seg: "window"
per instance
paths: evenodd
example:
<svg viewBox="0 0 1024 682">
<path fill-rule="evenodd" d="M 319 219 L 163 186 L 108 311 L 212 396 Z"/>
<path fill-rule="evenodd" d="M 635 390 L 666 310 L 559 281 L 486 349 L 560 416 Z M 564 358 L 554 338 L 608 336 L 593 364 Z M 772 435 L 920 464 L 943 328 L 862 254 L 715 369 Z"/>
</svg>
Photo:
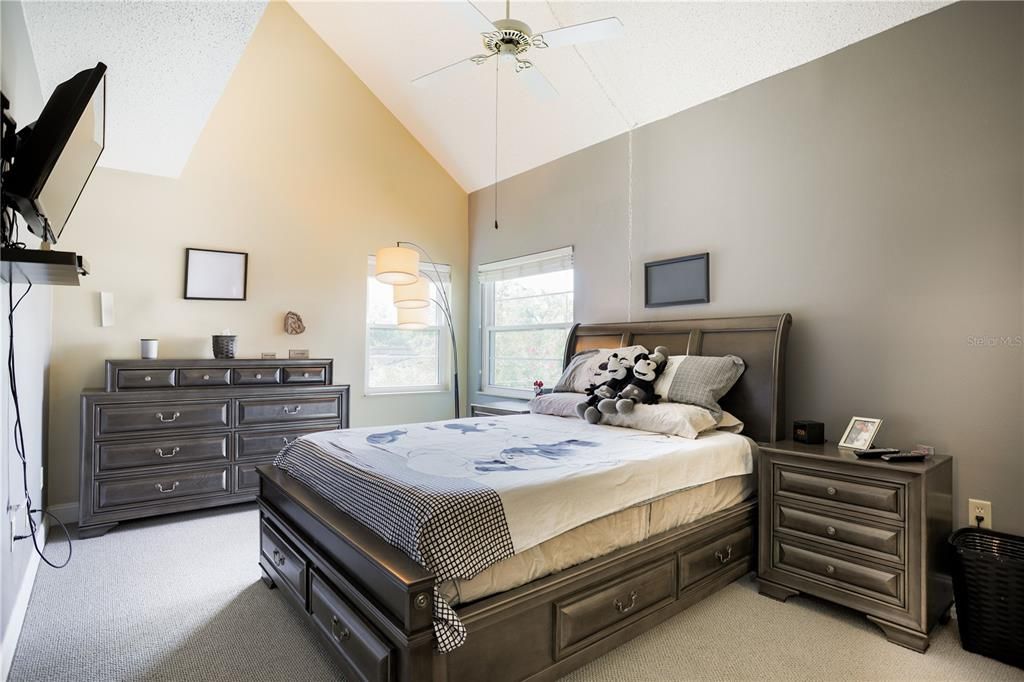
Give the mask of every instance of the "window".
<svg viewBox="0 0 1024 682">
<path fill-rule="evenodd" d="M 482 362 L 482 392 L 516 397 L 527 396 L 532 393 L 534 381 L 539 379 L 552 388 L 561 373 L 566 339 L 573 322 L 573 291 L 572 246 L 561 249 L 480 266 L 479 271 L 483 305 Z"/>
<path fill-rule="evenodd" d="M 393 287 L 375 280 L 374 274 L 374 258 L 370 256 L 367 278 L 367 321 L 365 394 L 438 391 L 448 390 L 450 360 L 449 333 L 441 311 L 433 302 L 429 308 L 432 324 L 423 329 L 399 329 L 397 325 L 397 310 L 393 303 Z M 434 266 L 425 262 L 421 264 L 421 274 L 431 281 L 431 297 L 437 299 Z M 436 265 L 447 294 L 450 292 L 450 268 L 445 265 Z"/>
</svg>

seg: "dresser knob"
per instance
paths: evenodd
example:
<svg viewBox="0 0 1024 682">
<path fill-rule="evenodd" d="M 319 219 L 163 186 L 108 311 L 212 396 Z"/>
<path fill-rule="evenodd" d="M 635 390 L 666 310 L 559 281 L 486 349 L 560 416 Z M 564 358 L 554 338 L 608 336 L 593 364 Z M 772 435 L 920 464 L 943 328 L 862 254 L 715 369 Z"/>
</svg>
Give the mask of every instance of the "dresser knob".
<svg viewBox="0 0 1024 682">
<path fill-rule="evenodd" d="M 831 537 L 835 536 L 836 534 L 836 530 L 835 528 L 831 526 L 827 526 L 826 530 L 826 534 Z"/>
<path fill-rule="evenodd" d="M 255 376 L 256 379 L 262 379 L 262 373 L 257 373 Z"/>
<path fill-rule="evenodd" d="M 835 567 L 832 565 L 827 565 L 826 568 L 826 573 L 832 576 L 835 572 Z"/>
<path fill-rule="evenodd" d="M 833 496 L 837 493 L 836 488 L 830 486 L 828 487 L 827 487 L 826 491 L 828 495 Z"/>
<path fill-rule="evenodd" d="M 153 378 L 149 375 L 147 375 L 144 377 L 144 381 L 146 382 L 150 382 L 152 379 Z"/>
<path fill-rule="evenodd" d="M 204 374 L 202 378 L 203 378 L 204 381 L 208 381 L 210 379 L 210 375 L 206 374 Z"/>
<path fill-rule="evenodd" d="M 303 378 L 309 378 L 310 375 L 309 372 L 304 372 L 303 374 Z"/>
</svg>

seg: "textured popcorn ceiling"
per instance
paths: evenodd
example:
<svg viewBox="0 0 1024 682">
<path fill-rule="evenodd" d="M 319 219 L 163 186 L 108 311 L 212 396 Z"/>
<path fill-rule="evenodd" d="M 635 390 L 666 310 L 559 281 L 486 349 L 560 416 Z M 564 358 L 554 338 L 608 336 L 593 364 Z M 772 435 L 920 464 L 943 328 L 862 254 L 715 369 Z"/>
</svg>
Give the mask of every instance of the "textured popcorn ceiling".
<svg viewBox="0 0 1024 682">
<path fill-rule="evenodd" d="M 638 125 L 654 121 L 807 62 L 950 3 L 933 2 L 512 2 L 512 17 L 527 22 L 535 32 L 613 15 L 625 22 L 625 36 L 615 41 L 533 53 L 531 58 L 560 92 L 558 99 L 536 102 L 508 70 L 500 72 L 498 132 L 500 178 L 511 176 L 616 135 Z M 495 112 L 494 62 L 458 74 L 425 90 L 408 85 L 413 77 L 481 51 L 479 35 L 450 2 L 307 2 L 292 0 L 292 5 L 465 189 L 472 191 L 494 182 Z M 504 17 L 504 3 L 484 1 L 476 4 L 491 20 Z"/>
<path fill-rule="evenodd" d="M 177 178 L 264 10 L 265 2 L 49 2 L 27 1 L 22 3 L 43 92 L 47 97 L 58 83 L 102 60 L 107 66 L 107 146 L 98 163 L 102 166 Z"/>
</svg>

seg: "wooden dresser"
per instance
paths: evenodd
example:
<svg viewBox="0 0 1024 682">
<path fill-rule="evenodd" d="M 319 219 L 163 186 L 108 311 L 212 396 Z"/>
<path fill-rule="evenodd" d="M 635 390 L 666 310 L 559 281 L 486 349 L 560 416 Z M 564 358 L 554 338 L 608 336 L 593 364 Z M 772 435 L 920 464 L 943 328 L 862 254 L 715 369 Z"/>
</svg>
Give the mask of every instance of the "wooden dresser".
<svg viewBox="0 0 1024 682">
<path fill-rule="evenodd" d="M 79 535 L 83 538 L 101 535 L 123 521 L 167 513 L 231 504 L 255 499 L 260 484 L 255 467 L 272 461 L 285 444 L 302 434 L 348 427 L 349 387 L 332 385 L 333 360 L 150 360 L 106 361 L 106 389 L 85 390 L 81 397 L 81 466 Z"/>
<path fill-rule="evenodd" d="M 862 460 L 833 444 L 809 445 L 787 441 L 761 447 L 759 482 L 759 577 L 761 593 L 781 600 L 805 592 L 863 612 L 893 642 L 923 653 L 928 647 L 930 631 L 938 621 L 946 622 L 953 599 L 947 540 L 952 530 L 952 458 L 938 454 L 921 463 L 890 464 L 881 460 Z"/>
</svg>

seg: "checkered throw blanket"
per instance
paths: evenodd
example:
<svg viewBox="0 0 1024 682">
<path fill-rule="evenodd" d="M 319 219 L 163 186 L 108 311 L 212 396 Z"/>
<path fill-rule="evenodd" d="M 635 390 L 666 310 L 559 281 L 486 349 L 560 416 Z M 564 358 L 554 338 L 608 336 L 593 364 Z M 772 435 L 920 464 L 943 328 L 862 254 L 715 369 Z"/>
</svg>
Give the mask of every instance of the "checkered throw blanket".
<svg viewBox="0 0 1024 682">
<path fill-rule="evenodd" d="M 720 433 L 704 442 L 610 426 L 591 425 L 583 421 L 539 414 L 465 419 L 391 427 L 352 429 L 311 434 L 294 441 L 279 454 L 274 463 L 432 572 L 438 584 L 447 580 L 470 579 L 491 565 L 591 520 L 687 487 L 753 471 L 750 442 L 739 435 Z M 465 641 L 466 630 L 454 611 L 435 589 L 433 618 L 438 651 L 452 651 Z"/>
</svg>

